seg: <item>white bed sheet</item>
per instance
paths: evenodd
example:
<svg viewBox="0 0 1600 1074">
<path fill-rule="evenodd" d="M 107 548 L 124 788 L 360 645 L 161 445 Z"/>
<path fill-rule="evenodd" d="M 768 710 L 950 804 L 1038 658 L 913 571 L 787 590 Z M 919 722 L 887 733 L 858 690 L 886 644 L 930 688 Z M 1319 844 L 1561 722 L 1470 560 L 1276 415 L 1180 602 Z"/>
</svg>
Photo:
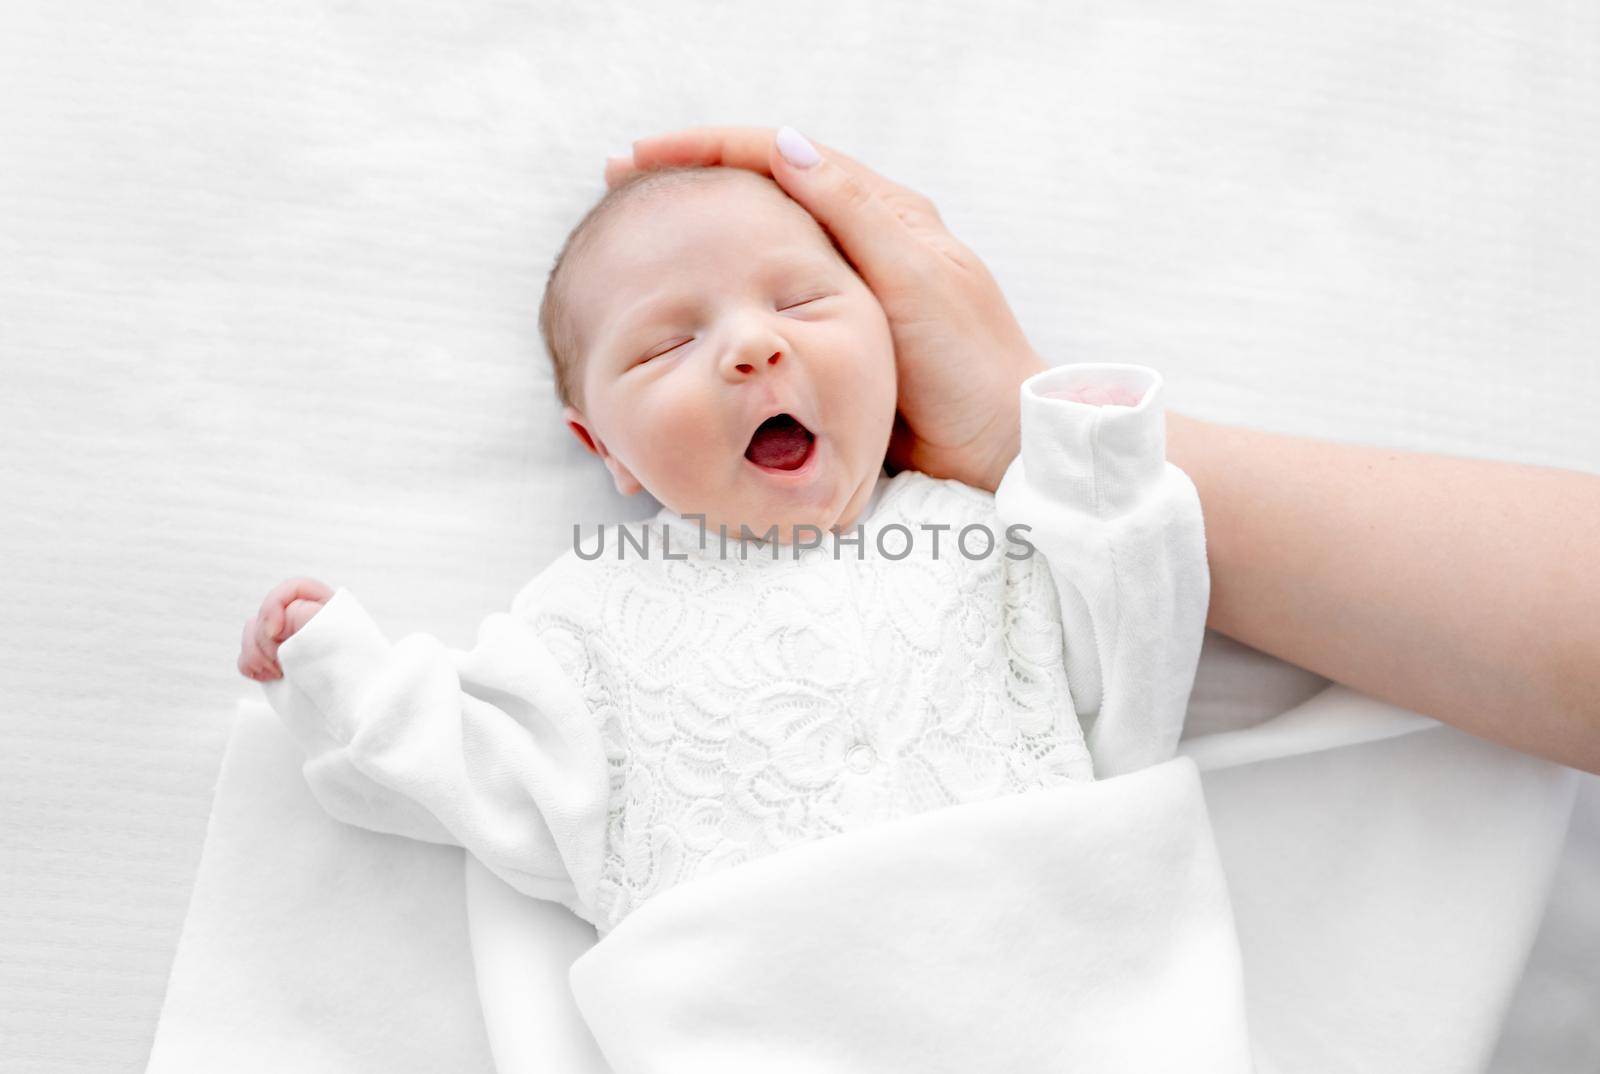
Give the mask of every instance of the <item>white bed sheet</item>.
<svg viewBox="0 0 1600 1074">
<path fill-rule="evenodd" d="M 1173 409 L 1282 431 L 1600 471 L 1600 306 L 1600 9 L 1567 3 L 1285 5 L 1264 0 L 1129 7 L 1036 2 L 989 9 L 825 0 L 804 10 L 730 8 L 701 0 L 649 6 L 287 3 L 241 6 L 16 0 L 0 9 L 0 488 L 6 607 L 0 626 L 0 847 L 0 1033 L 7 1069 L 48 1072 L 143 1065 L 180 932 L 234 703 L 253 689 L 232 672 L 238 628 L 268 585 L 297 572 L 351 585 L 395 634 L 423 628 L 458 643 L 569 539 L 556 520 L 642 516 L 654 505 L 618 501 L 559 424 L 533 324 L 540 283 L 565 229 L 599 192 L 601 156 L 643 133 L 699 122 L 791 123 L 926 192 L 994 269 L 1036 346 L 1054 360 L 1136 361 L 1163 369 Z M 1494 1068 L 1577 1072 L 1599 1064 L 1600 791 L 1587 779 L 1550 909 Z M 1251 678 L 1196 698 L 1196 719 L 1228 719 L 1227 690 L 1259 691 Z"/>
</svg>

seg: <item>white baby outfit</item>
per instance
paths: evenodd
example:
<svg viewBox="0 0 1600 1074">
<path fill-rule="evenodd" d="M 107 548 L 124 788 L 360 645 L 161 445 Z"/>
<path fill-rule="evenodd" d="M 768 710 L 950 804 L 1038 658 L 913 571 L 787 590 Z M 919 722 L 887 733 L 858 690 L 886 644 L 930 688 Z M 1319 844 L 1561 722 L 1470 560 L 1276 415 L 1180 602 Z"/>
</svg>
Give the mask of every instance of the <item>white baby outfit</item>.
<svg viewBox="0 0 1600 1074">
<path fill-rule="evenodd" d="M 1140 365 L 1083 364 L 1048 369 L 1022 385 L 1022 449 L 995 494 L 913 471 L 879 477 L 856 544 L 827 535 L 815 549 L 739 540 L 663 508 L 650 520 L 606 529 L 600 556 L 594 528 L 518 593 L 509 612 L 487 616 L 470 651 L 453 650 L 420 632 L 390 643 L 350 592 L 342 588 L 278 653 L 285 677 L 263 684 L 268 700 L 309 755 L 303 771 L 315 796 L 333 817 L 366 828 L 465 847 L 516 890 L 563 903 L 606 934 L 648 898 L 676 884 L 806 841 L 913 813 L 1130 771 L 1173 755 L 1196 666 L 1209 596 L 1201 512 L 1192 482 L 1166 459 L 1161 377 Z M 1123 386 L 1144 393 L 1137 407 L 1097 407 L 1049 395 L 1080 385 Z"/>
</svg>

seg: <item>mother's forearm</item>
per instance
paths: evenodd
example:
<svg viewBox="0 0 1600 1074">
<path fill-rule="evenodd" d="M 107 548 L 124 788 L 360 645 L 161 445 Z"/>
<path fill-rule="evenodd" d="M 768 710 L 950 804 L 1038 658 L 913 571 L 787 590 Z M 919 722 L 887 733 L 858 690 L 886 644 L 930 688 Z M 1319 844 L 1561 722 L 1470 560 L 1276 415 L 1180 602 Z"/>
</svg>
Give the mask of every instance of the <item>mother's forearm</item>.
<svg viewBox="0 0 1600 1074">
<path fill-rule="evenodd" d="M 1593 772 L 1600 767 L 1600 477 L 1574 471 L 1342 444 L 1220 425 L 1168 412 L 1168 457 L 1194 480 L 1203 505 L 1213 586 L 1208 625 L 1236 639 L 1366 693 L 1511 747 Z"/>
</svg>

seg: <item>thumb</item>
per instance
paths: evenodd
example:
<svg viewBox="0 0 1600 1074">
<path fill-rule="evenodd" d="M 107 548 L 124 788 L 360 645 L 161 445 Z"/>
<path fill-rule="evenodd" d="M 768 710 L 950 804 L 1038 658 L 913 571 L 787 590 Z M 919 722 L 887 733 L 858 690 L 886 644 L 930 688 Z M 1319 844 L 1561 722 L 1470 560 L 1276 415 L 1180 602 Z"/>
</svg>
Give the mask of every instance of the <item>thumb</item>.
<svg viewBox="0 0 1600 1074">
<path fill-rule="evenodd" d="M 890 202 L 863 177 L 819 151 L 793 127 L 780 127 L 769 152 L 771 173 L 780 186 L 832 234 L 851 261 L 876 291 L 879 283 L 903 282 L 890 279 L 914 255 L 918 242 Z"/>
</svg>

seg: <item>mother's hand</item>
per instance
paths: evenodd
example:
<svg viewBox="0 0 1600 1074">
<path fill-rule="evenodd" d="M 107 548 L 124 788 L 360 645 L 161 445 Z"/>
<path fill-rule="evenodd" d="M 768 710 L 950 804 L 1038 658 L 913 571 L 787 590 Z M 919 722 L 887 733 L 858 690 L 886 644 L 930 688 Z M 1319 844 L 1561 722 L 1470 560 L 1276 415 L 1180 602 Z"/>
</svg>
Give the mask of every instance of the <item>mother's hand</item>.
<svg viewBox="0 0 1600 1074">
<path fill-rule="evenodd" d="M 612 157 L 606 166 L 606 182 L 611 186 L 632 171 L 665 165 L 693 164 L 744 167 L 770 176 L 834 236 L 886 312 L 897 355 L 899 408 L 887 461 L 896 469 L 914 469 L 993 491 L 1019 450 L 1019 386 L 1025 378 L 1048 367 L 1029 344 L 992 275 L 981 260 L 947 230 L 931 200 L 880 175 L 830 146 L 810 143 L 791 128 L 707 127 L 675 131 L 634 141 L 632 157 Z"/>
</svg>

